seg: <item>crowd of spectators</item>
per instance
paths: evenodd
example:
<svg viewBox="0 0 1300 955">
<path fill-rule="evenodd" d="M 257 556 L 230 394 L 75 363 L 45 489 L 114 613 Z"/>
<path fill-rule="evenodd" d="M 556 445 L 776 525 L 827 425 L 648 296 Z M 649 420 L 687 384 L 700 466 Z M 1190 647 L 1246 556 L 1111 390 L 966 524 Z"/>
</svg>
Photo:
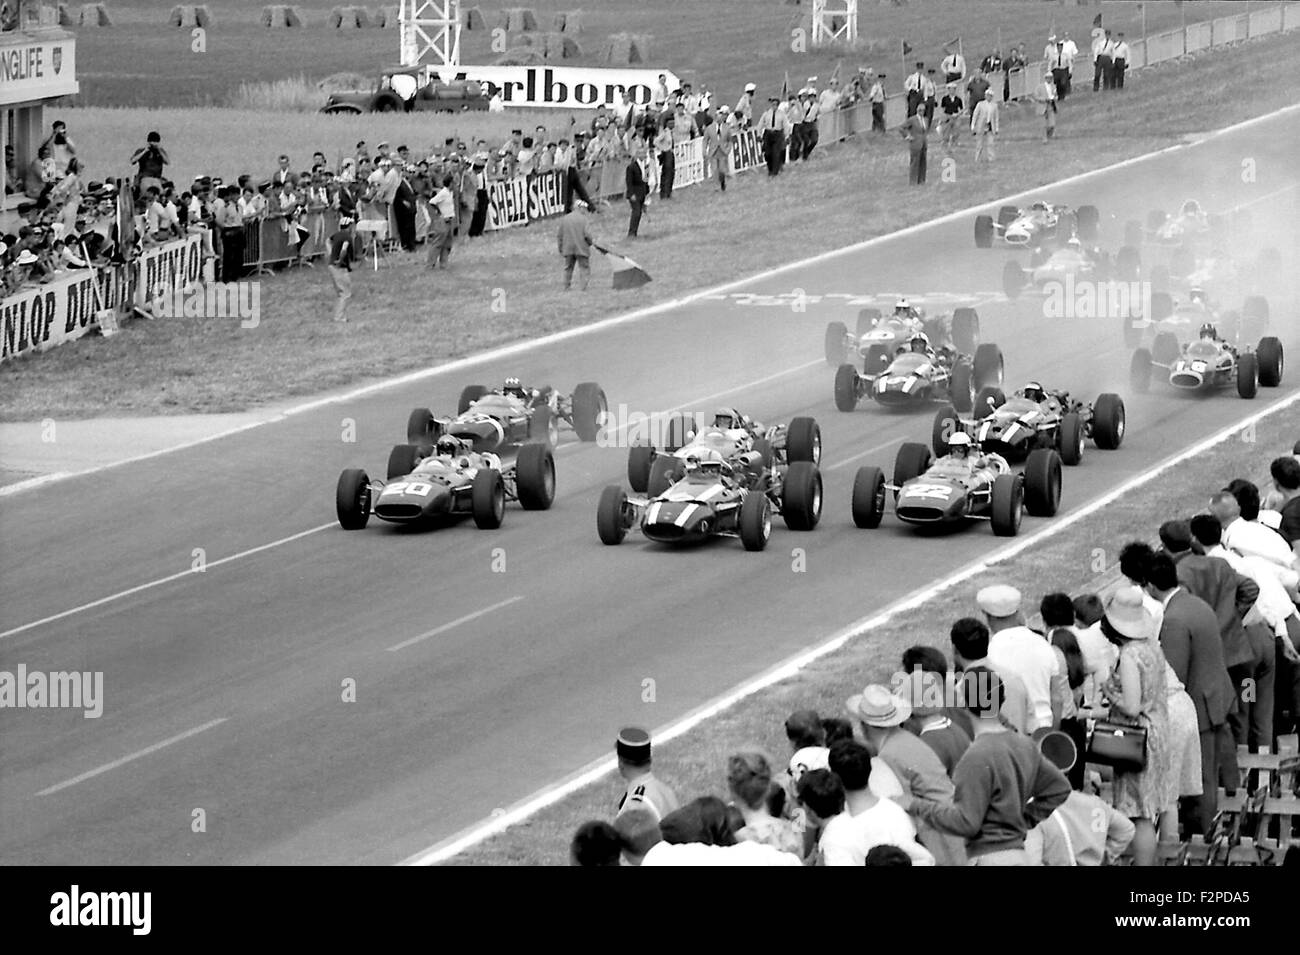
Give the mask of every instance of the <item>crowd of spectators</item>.
<svg viewBox="0 0 1300 955">
<path fill-rule="evenodd" d="M 648 733 L 635 727 L 621 731 L 615 748 L 625 789 L 611 821 L 595 820 L 580 826 L 569 847 L 576 865 L 1155 865 L 1196 836 L 1210 839 L 1223 830 L 1220 797 L 1249 784 L 1238 763 L 1238 747 L 1257 753 L 1277 752 L 1279 738 L 1297 732 L 1300 704 L 1300 444 L 1272 461 L 1266 489 L 1239 477 L 1211 496 L 1201 511 L 1161 524 L 1158 544 L 1129 540 L 1119 552 L 1119 578 L 1094 594 L 1045 593 L 1032 629 L 1020 590 L 1005 583 L 982 588 L 974 599 L 979 612 L 953 622 L 946 647 L 926 643 L 907 648 L 891 682 L 870 685 L 846 701 L 842 718 L 800 709 L 783 726 L 790 752 L 779 759 L 757 749 L 737 751 L 720 770 L 719 792 L 681 803 L 670 783 L 656 776 Z M 1090 750 L 1089 725 L 1098 719 L 1146 731 L 1144 762 L 1108 765 Z M 1285 863 L 1300 861 L 1292 847 Z"/>
</svg>

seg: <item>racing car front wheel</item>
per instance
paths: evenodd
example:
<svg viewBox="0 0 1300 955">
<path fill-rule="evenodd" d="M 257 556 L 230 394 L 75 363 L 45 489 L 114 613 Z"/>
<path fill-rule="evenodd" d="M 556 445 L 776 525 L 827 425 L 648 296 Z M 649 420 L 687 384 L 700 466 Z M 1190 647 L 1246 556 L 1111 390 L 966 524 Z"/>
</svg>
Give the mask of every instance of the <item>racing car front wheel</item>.
<svg viewBox="0 0 1300 955">
<path fill-rule="evenodd" d="M 850 412 L 854 411 L 858 402 L 857 383 L 858 376 L 856 368 L 851 364 L 843 364 L 837 369 L 834 386 L 835 403 L 838 410 L 842 412 Z"/>
<path fill-rule="evenodd" d="M 993 385 L 989 385 L 981 388 L 976 397 L 972 410 L 972 415 L 976 420 L 981 420 L 990 416 L 998 408 L 1005 404 L 1006 400 L 1005 394 L 1002 389 Z"/>
<path fill-rule="evenodd" d="M 820 427 L 813 417 L 797 417 L 792 419 L 787 429 L 786 441 L 787 459 L 791 462 L 810 462 L 818 465 L 821 459 L 822 445 Z"/>
<path fill-rule="evenodd" d="M 389 481 L 409 475 L 415 470 L 418 449 L 410 444 L 400 444 L 392 448 L 388 462 L 386 476 Z"/>
<path fill-rule="evenodd" d="M 624 516 L 624 512 L 627 499 L 626 495 L 618 485 L 610 485 L 603 490 L 597 507 L 597 529 L 600 540 L 607 545 L 616 545 L 622 542 L 628 531 Z"/>
<path fill-rule="evenodd" d="M 1057 444 L 1061 459 L 1065 465 L 1074 466 L 1081 463 L 1084 451 L 1085 433 L 1083 422 L 1078 413 L 1070 412 L 1063 416 L 1059 424 L 1057 434 Z"/>
<path fill-rule="evenodd" d="M 576 385 L 572 397 L 572 424 L 581 441 L 588 442 L 596 441 L 604 417 L 608 410 L 607 399 L 602 389 L 594 382 L 583 382 Z"/>
<path fill-rule="evenodd" d="M 1103 393 L 1098 398 L 1093 408 L 1092 435 L 1094 443 L 1098 448 L 1105 450 L 1116 450 L 1122 442 L 1126 428 L 1126 411 L 1122 397 L 1113 393 Z"/>
<path fill-rule="evenodd" d="M 932 460 L 930 449 L 923 444 L 915 442 L 906 442 L 900 446 L 896 456 L 894 471 L 894 485 L 899 489 L 907 482 L 925 473 L 930 467 Z M 895 499 L 897 500 L 899 490 L 895 490 Z"/>
<path fill-rule="evenodd" d="M 829 366 L 836 367 L 847 359 L 849 353 L 846 344 L 848 333 L 847 326 L 842 322 L 836 321 L 828 323 L 825 334 L 824 351 L 825 360 Z"/>
<path fill-rule="evenodd" d="M 530 441 L 545 441 L 553 446 L 558 443 L 558 425 L 549 407 L 545 406 L 539 406 L 534 409 L 529 424 L 528 435 Z"/>
<path fill-rule="evenodd" d="M 1024 507 L 1024 490 L 1021 476 L 1013 474 L 1000 474 L 994 480 L 991 498 L 991 523 L 994 534 L 998 536 L 1016 536 L 1020 528 Z"/>
<path fill-rule="evenodd" d="M 974 355 L 973 364 L 974 383 L 978 389 L 1002 386 L 1004 379 L 1004 358 L 997 345 L 990 343 L 978 345 Z"/>
<path fill-rule="evenodd" d="M 884 374 L 891 363 L 892 358 L 888 347 L 879 343 L 869 345 L 863 359 L 863 374 L 869 376 Z"/>
<path fill-rule="evenodd" d="M 935 414 L 932 425 L 932 437 L 931 446 L 933 453 L 936 457 L 942 457 L 948 453 L 948 440 L 961 429 L 957 410 L 950 404 L 939 409 Z"/>
<path fill-rule="evenodd" d="M 765 494 L 755 491 L 746 495 L 742 504 L 739 517 L 739 534 L 744 548 L 749 551 L 760 551 L 765 548 L 770 538 L 772 527 L 772 510 L 771 503 Z"/>
<path fill-rule="evenodd" d="M 652 464 L 656 456 L 655 450 L 652 446 L 644 445 L 635 445 L 629 449 L 627 469 L 629 483 L 633 491 L 644 494 L 647 490 Z"/>
<path fill-rule="evenodd" d="M 790 465 L 786 473 L 782 490 L 781 513 L 787 528 L 798 531 L 810 531 L 815 528 L 820 518 L 823 496 L 823 481 L 816 465 L 807 461 L 796 461 Z"/>
<path fill-rule="evenodd" d="M 1177 360 L 1181 351 L 1177 337 L 1173 332 L 1160 332 L 1155 337 L 1152 344 L 1152 357 L 1155 362 L 1167 365 Z"/>
<path fill-rule="evenodd" d="M 949 390 L 951 402 L 956 411 L 962 414 L 969 414 L 974 406 L 976 390 L 974 371 L 970 363 L 962 359 L 952 369 Z"/>
<path fill-rule="evenodd" d="M 363 529 L 367 524 L 370 514 L 370 497 L 369 478 L 365 471 L 358 469 L 346 469 L 339 476 L 336 491 L 336 512 L 340 525 L 347 530 Z"/>
<path fill-rule="evenodd" d="M 457 414 L 464 414 L 474 402 L 481 398 L 488 393 L 488 388 L 483 385 L 469 385 L 463 389 L 458 401 Z"/>
<path fill-rule="evenodd" d="M 549 509 L 555 497 L 556 481 L 554 456 L 551 446 L 543 443 L 527 443 L 519 449 L 515 470 L 517 496 L 522 507 L 527 510 L 544 510 Z"/>
<path fill-rule="evenodd" d="M 408 418 L 407 433 L 407 443 L 414 446 L 432 446 L 438 438 L 436 422 L 432 413 L 428 408 L 417 408 L 412 410 Z"/>
<path fill-rule="evenodd" d="M 1024 474 L 1024 498 L 1026 508 L 1031 515 L 1039 517 L 1053 517 L 1059 509 L 1062 484 L 1062 456 L 1052 449 L 1040 448 L 1031 451 L 1027 459 Z"/>
<path fill-rule="evenodd" d="M 882 313 L 879 308 L 871 307 L 867 307 L 859 310 L 856 323 L 856 333 L 859 338 L 871 331 L 875 325 L 882 317 Z"/>
<path fill-rule="evenodd" d="M 651 465 L 647 482 L 646 493 L 651 498 L 661 496 L 677 481 L 680 462 L 677 458 L 667 455 L 663 455 L 655 458 Z"/>
<path fill-rule="evenodd" d="M 975 218 L 974 229 L 974 239 L 976 248 L 990 248 L 993 243 L 995 231 L 994 220 L 990 215 L 980 215 Z"/>
<path fill-rule="evenodd" d="M 472 484 L 471 497 L 472 516 L 475 523 L 480 529 L 494 529 L 500 527 L 503 520 L 505 508 L 505 497 L 504 484 L 500 472 L 491 468 L 481 468 L 476 473 Z"/>
<path fill-rule="evenodd" d="M 855 525 L 860 528 L 871 529 L 879 527 L 885 506 L 885 480 L 883 472 L 878 467 L 865 466 L 858 469 L 854 483 L 852 495 L 852 514 Z"/>
<path fill-rule="evenodd" d="M 974 352 L 978 345 L 980 330 L 979 317 L 977 311 L 970 307 L 960 307 L 954 310 L 951 321 L 951 338 L 955 349 L 961 354 L 970 354 Z"/>
<path fill-rule="evenodd" d="M 1240 397 L 1246 399 L 1252 399 L 1256 397 L 1259 381 L 1259 368 L 1256 353 L 1246 353 L 1239 356 L 1237 368 L 1237 390 Z"/>
<path fill-rule="evenodd" d="M 1152 354 L 1147 348 L 1139 348 L 1133 354 L 1130 365 L 1130 386 L 1135 392 L 1144 394 L 1149 391 L 1152 378 Z"/>
<path fill-rule="evenodd" d="M 1260 384 L 1266 387 L 1276 387 L 1281 383 L 1284 367 L 1284 357 L 1282 344 L 1278 338 L 1273 336 L 1261 338 L 1256 353 L 1258 363 Z"/>
</svg>

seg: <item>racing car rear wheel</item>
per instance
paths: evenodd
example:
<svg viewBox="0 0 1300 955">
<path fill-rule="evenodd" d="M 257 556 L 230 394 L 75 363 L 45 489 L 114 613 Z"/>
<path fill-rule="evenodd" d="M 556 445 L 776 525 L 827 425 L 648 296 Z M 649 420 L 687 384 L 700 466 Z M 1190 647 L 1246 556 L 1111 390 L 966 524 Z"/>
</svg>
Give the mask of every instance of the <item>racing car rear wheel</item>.
<svg viewBox="0 0 1300 955">
<path fill-rule="evenodd" d="M 991 499 L 991 521 L 993 533 L 998 536 L 1017 536 L 1020 527 L 1024 508 L 1024 489 L 1021 476 L 1013 474 L 1000 474 L 994 478 Z"/>
<path fill-rule="evenodd" d="M 836 373 L 834 388 L 836 408 L 842 412 L 851 412 L 855 410 L 858 401 L 857 386 L 858 374 L 856 368 L 851 364 L 844 364 L 839 366 Z"/>
<path fill-rule="evenodd" d="M 690 416 L 683 414 L 678 414 L 671 417 L 668 421 L 664 443 L 665 449 L 671 452 L 679 449 L 687 444 L 691 435 L 695 430 L 695 422 Z"/>
<path fill-rule="evenodd" d="M 1124 245 L 1141 246 L 1144 236 L 1144 232 L 1141 223 L 1135 220 L 1130 220 L 1125 223 L 1124 230 Z"/>
<path fill-rule="evenodd" d="M 1004 360 L 1001 352 L 997 345 L 990 343 L 979 345 L 974 354 L 973 367 L 974 381 L 977 388 L 984 388 L 992 386 L 1001 386 L 1004 380 Z"/>
<path fill-rule="evenodd" d="M 502 524 L 505 508 L 505 495 L 504 484 L 500 472 L 492 468 L 482 468 L 477 471 L 473 480 L 471 492 L 471 503 L 473 520 L 480 529 L 496 529 Z"/>
<path fill-rule="evenodd" d="M 1269 305 L 1266 297 L 1255 295 L 1245 297 L 1241 311 L 1242 319 L 1241 331 L 1245 340 L 1250 341 L 1256 340 L 1264 335 L 1268 328 L 1269 318 Z"/>
<path fill-rule="evenodd" d="M 1172 298 L 1168 292 L 1152 292 L 1150 307 L 1151 314 L 1147 318 L 1153 322 L 1159 322 L 1173 315 L 1173 303 Z"/>
<path fill-rule="evenodd" d="M 1130 386 L 1135 392 L 1144 394 L 1149 391 L 1152 378 L 1152 354 L 1147 348 L 1139 348 L 1133 354 L 1130 365 Z"/>
<path fill-rule="evenodd" d="M 1190 275 L 1195 268 L 1195 262 L 1191 252 L 1185 248 L 1177 248 L 1172 251 L 1169 261 L 1169 271 L 1171 275 L 1182 277 Z"/>
<path fill-rule="evenodd" d="M 848 357 L 848 348 L 846 347 L 847 327 L 843 322 L 836 321 L 828 323 L 825 334 L 824 354 L 827 364 L 831 366 L 837 366 L 845 361 Z"/>
<path fill-rule="evenodd" d="M 925 473 L 931 465 L 932 457 L 930 449 L 923 444 L 915 442 L 906 442 L 900 446 L 896 456 L 894 471 L 894 485 L 900 489 L 907 482 Z M 895 490 L 896 501 L 900 490 Z"/>
<path fill-rule="evenodd" d="M 791 464 L 786 474 L 782 491 L 781 514 L 788 529 L 799 531 L 809 531 L 815 528 L 819 520 L 822 507 L 823 491 L 823 482 L 816 464 L 806 461 L 797 461 Z"/>
<path fill-rule="evenodd" d="M 999 224 L 1005 227 L 1020 216 L 1020 212 L 1019 208 L 1014 206 L 1004 205 L 999 208 L 997 220 Z"/>
<path fill-rule="evenodd" d="M 415 468 L 418 448 L 410 444 L 394 445 L 391 451 L 387 467 L 387 480 L 391 481 L 397 478 L 409 475 Z"/>
<path fill-rule="evenodd" d="M 1241 327 L 1242 323 L 1240 314 L 1235 311 L 1228 311 L 1220 314 L 1216 327 L 1219 338 L 1224 341 L 1234 345 L 1241 345 Z"/>
<path fill-rule="evenodd" d="M 1003 280 L 1003 289 L 1007 298 L 1013 300 L 1019 297 L 1026 284 L 1026 273 L 1017 262 L 1009 261 L 1004 265 Z"/>
<path fill-rule="evenodd" d="M 1245 399 L 1252 399 L 1256 397 L 1259 381 L 1259 369 L 1257 357 L 1254 353 L 1246 353 L 1239 356 L 1237 368 L 1237 388 L 1239 396 Z"/>
<path fill-rule="evenodd" d="M 985 386 L 977 393 L 971 415 L 978 420 L 986 418 L 992 414 L 995 410 L 1005 404 L 1006 398 L 1003 390 L 995 386 Z"/>
<path fill-rule="evenodd" d="M 761 474 L 762 471 L 772 464 L 773 460 L 773 450 L 770 442 L 766 438 L 755 439 L 752 451 L 760 456 L 759 460 L 752 469 L 755 474 Z"/>
<path fill-rule="evenodd" d="M 1161 332 L 1156 335 L 1152 345 L 1152 356 L 1154 361 L 1160 364 L 1171 364 L 1179 357 L 1180 349 L 1176 335 L 1171 332 Z"/>
<path fill-rule="evenodd" d="M 469 385 L 463 389 L 458 402 L 457 414 L 464 414 L 469 408 L 471 404 L 488 393 L 488 387 L 481 385 Z"/>
<path fill-rule="evenodd" d="M 670 455 L 662 455 L 655 458 L 651 465 L 645 493 L 650 497 L 657 497 L 663 494 L 676 482 L 681 462 L 676 458 Z"/>
<path fill-rule="evenodd" d="M 600 540 L 607 545 L 617 545 L 625 538 L 628 528 L 624 515 L 627 498 L 622 488 L 616 485 L 610 485 L 603 490 L 597 507 L 597 529 Z"/>
<path fill-rule="evenodd" d="M 1024 473 L 1025 481 L 1024 499 L 1026 508 L 1031 515 L 1041 517 L 1053 517 L 1059 508 L 1062 482 L 1062 456 L 1052 449 L 1039 448 L 1031 451 L 1027 459 Z"/>
<path fill-rule="evenodd" d="M 1158 264 L 1153 266 L 1150 272 L 1150 282 L 1153 292 L 1168 294 L 1170 286 L 1170 276 L 1168 267 L 1163 264 Z"/>
<path fill-rule="evenodd" d="M 889 348 L 883 344 L 877 343 L 869 345 L 863 360 L 863 374 L 869 376 L 882 374 L 887 369 L 891 362 L 891 358 Z"/>
<path fill-rule="evenodd" d="M 1118 250 L 1115 260 L 1115 271 L 1112 278 L 1118 281 L 1129 282 L 1137 282 L 1140 277 L 1140 256 L 1138 250 L 1134 246 L 1125 245 Z"/>
<path fill-rule="evenodd" d="M 993 243 L 995 228 L 993 218 L 988 215 L 980 215 L 975 218 L 974 229 L 974 239 L 976 248 L 990 248 Z"/>
<path fill-rule="evenodd" d="M 1126 412 L 1123 400 L 1119 395 L 1112 393 L 1102 393 L 1094 404 L 1092 427 L 1092 435 L 1094 443 L 1098 448 L 1105 450 L 1116 450 L 1122 442 L 1126 428 Z"/>
<path fill-rule="evenodd" d="M 426 447 L 434 444 L 438 436 L 437 432 L 438 426 L 431 411 L 426 408 L 417 408 L 412 410 L 408 418 L 407 433 L 407 440 L 409 444 L 421 447 Z"/>
<path fill-rule="evenodd" d="M 948 453 L 948 439 L 960 430 L 960 425 L 957 410 L 950 404 L 937 410 L 933 420 L 931 449 L 936 457 L 942 457 Z"/>
<path fill-rule="evenodd" d="M 1276 387 L 1281 383 L 1284 367 L 1284 357 L 1282 344 L 1278 338 L 1273 336 L 1261 338 L 1256 353 L 1259 372 L 1259 383 L 1266 387 Z"/>
<path fill-rule="evenodd" d="M 816 464 L 820 462 L 822 447 L 820 427 L 813 417 L 797 417 L 792 419 L 787 429 L 786 444 L 788 462 L 810 462 Z"/>
<path fill-rule="evenodd" d="M 1084 425 L 1078 413 L 1070 412 L 1063 416 L 1059 425 L 1057 433 L 1057 445 L 1062 463 L 1071 466 L 1077 465 L 1081 462 L 1084 450 L 1085 434 Z"/>
<path fill-rule="evenodd" d="M 856 323 L 856 334 L 860 337 L 872 330 L 875 322 L 879 321 L 882 317 L 882 313 L 880 309 L 873 307 L 867 307 L 859 310 Z"/>
<path fill-rule="evenodd" d="M 556 483 L 554 456 L 552 449 L 548 444 L 530 443 L 522 446 L 519 450 L 515 468 L 516 490 L 520 505 L 527 510 L 542 510 L 549 509 L 555 497 Z"/>
<path fill-rule="evenodd" d="M 1144 328 L 1134 323 L 1139 319 L 1126 314 L 1123 319 L 1123 338 L 1125 347 L 1129 349 L 1137 348 L 1141 343 L 1143 336 Z"/>
<path fill-rule="evenodd" d="M 1147 227 L 1149 231 L 1153 231 L 1157 230 L 1163 226 L 1167 220 L 1167 214 L 1162 210 L 1152 210 L 1148 212 L 1147 221 Z"/>
<path fill-rule="evenodd" d="M 970 307 L 959 307 L 953 311 L 951 323 L 951 336 L 954 348 L 961 354 L 972 354 L 978 346 L 980 329 L 979 316 L 975 309 Z"/>
<path fill-rule="evenodd" d="M 604 417 L 608 410 L 607 398 L 599 385 L 593 382 L 583 382 L 576 385 L 571 399 L 572 407 L 573 427 L 582 442 L 596 442 Z"/>
<path fill-rule="evenodd" d="M 1075 224 L 1078 237 L 1084 243 L 1094 243 L 1098 240 L 1100 215 L 1097 207 L 1090 205 L 1085 205 L 1077 208 L 1075 212 Z"/>
<path fill-rule="evenodd" d="M 655 449 L 647 445 L 634 445 L 629 451 L 627 470 L 629 483 L 633 491 L 640 493 L 645 493 L 647 489 L 651 467 L 656 457 Z"/>
<path fill-rule="evenodd" d="M 772 510 L 771 503 L 765 494 L 755 491 L 747 494 L 741 506 L 739 518 L 739 533 L 744 548 L 749 551 L 760 551 L 765 548 L 770 538 L 772 527 Z"/>
<path fill-rule="evenodd" d="M 547 441 L 553 446 L 558 443 L 558 425 L 549 407 L 545 406 L 539 406 L 534 409 L 529 423 L 528 436 L 531 441 Z"/>
<path fill-rule="evenodd" d="M 879 526 L 885 507 L 885 481 L 883 472 L 875 466 L 865 466 L 858 469 L 854 483 L 852 495 L 852 514 L 855 525 L 860 528 L 871 529 Z"/>
<path fill-rule="evenodd" d="M 949 395 L 953 406 L 959 413 L 969 414 L 974 406 L 976 386 L 973 368 L 969 362 L 962 360 L 952 367 Z"/>
<path fill-rule="evenodd" d="M 339 476 L 336 491 L 336 512 L 340 525 L 347 530 L 363 529 L 367 524 L 370 514 L 371 498 L 368 475 L 362 469 L 346 469 Z"/>
</svg>

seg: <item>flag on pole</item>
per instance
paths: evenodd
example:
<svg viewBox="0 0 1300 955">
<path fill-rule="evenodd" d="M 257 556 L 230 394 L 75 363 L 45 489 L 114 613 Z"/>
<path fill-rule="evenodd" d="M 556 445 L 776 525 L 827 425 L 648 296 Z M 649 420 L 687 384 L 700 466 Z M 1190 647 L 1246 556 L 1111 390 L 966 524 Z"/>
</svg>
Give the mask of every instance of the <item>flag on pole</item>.
<svg viewBox="0 0 1300 955">
<path fill-rule="evenodd" d="M 1095 28 L 1100 28 L 1102 25 L 1102 16 L 1099 12 L 1094 18 L 1091 25 Z"/>
<path fill-rule="evenodd" d="M 957 50 L 959 50 L 961 41 L 960 37 L 958 36 L 943 45 L 944 52 L 950 54 Z"/>
<path fill-rule="evenodd" d="M 911 53 L 913 49 L 912 45 L 905 40 L 901 41 L 902 56 L 905 57 Z"/>
<path fill-rule="evenodd" d="M 603 254 L 609 259 L 613 269 L 612 286 L 613 290 L 620 290 L 640 287 L 651 281 L 651 276 L 631 259 L 593 242 L 593 247 Z"/>
<path fill-rule="evenodd" d="M 783 103 L 787 102 L 789 98 L 789 82 L 788 69 L 786 70 L 780 95 L 781 101 Z"/>
<path fill-rule="evenodd" d="M 830 83 L 833 84 L 837 83 L 840 79 L 841 68 L 843 61 L 841 59 L 837 61 L 835 68 L 834 68 L 830 77 Z"/>
</svg>

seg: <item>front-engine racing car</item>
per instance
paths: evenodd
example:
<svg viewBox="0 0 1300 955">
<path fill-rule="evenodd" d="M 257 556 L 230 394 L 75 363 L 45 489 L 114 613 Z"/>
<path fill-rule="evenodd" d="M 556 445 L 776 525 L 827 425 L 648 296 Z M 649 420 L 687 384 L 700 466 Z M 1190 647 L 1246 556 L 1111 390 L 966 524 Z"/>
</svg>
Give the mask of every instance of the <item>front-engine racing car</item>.
<svg viewBox="0 0 1300 955">
<path fill-rule="evenodd" d="M 503 460 L 497 453 L 474 451 L 472 439 L 443 434 L 432 448 L 405 444 L 393 446 L 387 467 L 387 482 L 373 481 L 363 469 L 343 470 L 336 486 L 336 512 L 341 527 L 350 530 L 365 528 L 371 515 L 394 524 L 415 524 L 470 514 L 479 528 L 490 529 L 501 526 L 507 501 L 518 501 L 525 510 L 549 509 L 555 496 L 555 466 L 552 446 L 545 442 L 526 443 L 517 448 L 512 459 Z"/>
<path fill-rule="evenodd" d="M 973 356 L 962 355 L 950 347 L 933 348 L 925 335 L 917 335 L 909 345 L 909 350 L 897 355 L 882 371 L 868 374 L 860 373 L 854 365 L 845 363 L 837 369 L 834 388 L 836 406 L 842 412 L 852 412 L 863 398 L 869 396 L 878 403 L 890 407 L 912 407 L 932 401 L 949 403 L 964 413 L 971 409 L 978 389 L 1002 385 L 1004 371 L 1002 354 L 995 344 L 979 344 Z"/>
<path fill-rule="evenodd" d="M 997 536 L 1015 536 L 1019 531 L 1024 513 L 1047 517 L 1054 516 L 1059 507 L 1062 478 L 1062 461 L 1055 450 L 1041 447 L 1029 453 L 1023 473 L 1016 473 L 1002 456 L 981 451 L 963 431 L 952 435 L 946 455 L 934 460 L 927 445 L 909 442 L 901 446 L 896 457 L 892 483 L 887 481 L 880 467 L 864 466 L 856 473 L 852 495 L 852 516 L 858 528 L 878 528 L 886 507 L 887 491 L 894 491 L 896 516 L 905 523 L 931 527 L 962 524 L 974 519 L 989 520 Z"/>
<path fill-rule="evenodd" d="M 1275 387 L 1281 383 L 1284 367 L 1283 347 L 1279 339 L 1272 336 L 1262 338 L 1253 352 L 1238 347 L 1218 337 L 1212 324 L 1202 327 L 1199 339 L 1182 347 L 1171 361 L 1157 361 L 1148 348 L 1139 348 L 1133 354 L 1130 367 L 1130 382 L 1134 390 L 1144 394 L 1149 390 L 1155 367 L 1167 370 L 1169 384 L 1179 390 L 1197 392 L 1212 391 L 1235 384 L 1238 396 L 1253 400 L 1260 385 Z"/>
<path fill-rule="evenodd" d="M 558 444 L 560 422 L 570 425 L 582 441 L 595 441 L 608 407 L 604 391 L 594 381 L 577 384 L 571 395 L 562 395 L 549 386 L 526 388 L 518 378 L 511 377 L 496 391 L 481 385 L 469 385 L 462 390 L 456 417 L 437 417 L 427 408 L 415 408 L 408 417 L 407 438 L 409 444 L 423 447 L 432 446 L 443 433 L 472 440 L 474 451 L 502 452 L 530 441 L 548 440 L 552 445 Z"/>
</svg>

